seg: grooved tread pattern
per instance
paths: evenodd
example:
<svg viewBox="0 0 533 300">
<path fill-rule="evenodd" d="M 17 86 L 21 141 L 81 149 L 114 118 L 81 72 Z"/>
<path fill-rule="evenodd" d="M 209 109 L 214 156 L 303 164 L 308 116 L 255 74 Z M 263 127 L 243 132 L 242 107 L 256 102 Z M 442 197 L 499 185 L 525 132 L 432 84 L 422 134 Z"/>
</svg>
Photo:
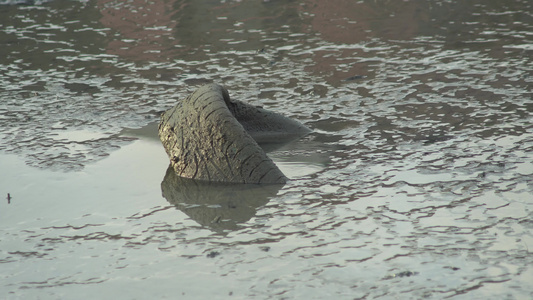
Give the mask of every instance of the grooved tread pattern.
<svg viewBox="0 0 533 300">
<path fill-rule="evenodd" d="M 162 115 L 159 127 L 159 136 L 170 159 L 171 164 L 177 175 L 188 178 L 210 181 L 242 183 L 284 183 L 288 180 L 274 163 L 234 116 L 228 107 L 242 106 L 251 111 L 256 107 L 240 102 L 230 100 L 228 93 L 221 85 L 209 84 L 202 87 Z"/>
</svg>

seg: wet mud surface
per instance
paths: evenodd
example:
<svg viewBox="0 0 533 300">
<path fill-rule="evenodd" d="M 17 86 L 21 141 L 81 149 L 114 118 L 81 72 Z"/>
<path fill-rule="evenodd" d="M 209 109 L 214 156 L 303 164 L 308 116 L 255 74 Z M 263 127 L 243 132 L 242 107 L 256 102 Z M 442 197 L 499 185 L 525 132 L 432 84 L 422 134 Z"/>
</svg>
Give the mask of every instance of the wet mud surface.
<svg viewBox="0 0 533 300">
<path fill-rule="evenodd" d="M 533 8 L 530 1 L 474 1 L 454 3 L 447 1 L 152 1 L 0 1 L 0 197 L 0 297 L 7 299 L 71 298 L 80 295 L 103 299 L 162 298 L 315 299 L 334 298 L 343 299 L 528 299 L 533 297 L 533 34 Z M 284 186 L 264 189 L 201 186 L 167 175 L 168 159 L 157 137 L 156 124 L 160 113 L 207 81 L 225 85 L 233 98 L 285 114 L 313 129 L 311 134 L 284 147 L 264 146 L 281 170 L 292 180 Z"/>
</svg>

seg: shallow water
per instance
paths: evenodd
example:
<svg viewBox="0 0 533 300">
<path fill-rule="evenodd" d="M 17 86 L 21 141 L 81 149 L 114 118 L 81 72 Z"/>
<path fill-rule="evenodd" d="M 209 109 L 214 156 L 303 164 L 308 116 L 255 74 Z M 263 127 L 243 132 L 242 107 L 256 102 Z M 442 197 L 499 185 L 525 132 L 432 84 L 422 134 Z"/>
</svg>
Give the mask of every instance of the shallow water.
<svg viewBox="0 0 533 300">
<path fill-rule="evenodd" d="M 348 1 L 76 1 L 0 1 L 0 196 L 0 263 L 0 297 L 7 299 L 65 299 L 83 296 L 88 299 L 205 298 L 268 299 L 381 298 L 528 299 L 533 297 L 533 91 L 533 11 L 531 1 Z M 292 180 L 285 186 L 270 188 L 255 187 L 195 186 L 167 177 L 168 160 L 154 129 L 160 113 L 207 81 L 225 84 L 231 96 L 296 118 L 314 130 L 312 134 L 268 153 Z M 179 194 L 171 186 L 187 186 Z"/>
</svg>

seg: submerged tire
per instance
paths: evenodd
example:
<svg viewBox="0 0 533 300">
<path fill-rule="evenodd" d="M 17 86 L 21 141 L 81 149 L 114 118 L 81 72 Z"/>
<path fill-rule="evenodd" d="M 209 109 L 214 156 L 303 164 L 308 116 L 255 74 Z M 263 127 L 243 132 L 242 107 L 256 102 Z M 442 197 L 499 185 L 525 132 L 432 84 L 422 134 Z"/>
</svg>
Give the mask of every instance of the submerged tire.
<svg viewBox="0 0 533 300">
<path fill-rule="evenodd" d="M 208 181 L 242 183 L 284 183 L 288 180 L 284 175 L 258 144 L 252 135 L 262 139 L 272 139 L 283 137 L 301 136 L 311 130 L 295 121 L 269 111 L 237 101 L 232 101 L 226 89 L 219 85 L 209 84 L 203 86 L 174 107 L 163 113 L 159 127 L 159 136 L 170 159 L 171 164 L 177 175 L 188 178 Z"/>
</svg>

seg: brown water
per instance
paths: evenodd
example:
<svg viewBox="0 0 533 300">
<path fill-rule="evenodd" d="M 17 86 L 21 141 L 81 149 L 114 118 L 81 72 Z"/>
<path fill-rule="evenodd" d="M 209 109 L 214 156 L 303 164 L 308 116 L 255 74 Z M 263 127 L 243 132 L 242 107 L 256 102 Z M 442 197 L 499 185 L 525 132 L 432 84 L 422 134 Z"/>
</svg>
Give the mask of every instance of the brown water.
<svg viewBox="0 0 533 300">
<path fill-rule="evenodd" d="M 227 299 L 446 299 L 532 299 L 533 293 L 533 4 L 529 1 L 384 1 L 320 0 L 292 1 L 65 1 L 0 1 L 0 196 L 0 285 L 0 299 Z M 268 154 L 293 181 L 282 187 L 231 187 L 216 185 L 198 186 L 167 174 L 168 160 L 157 137 L 155 126 L 159 113 L 206 82 L 224 83 L 232 96 L 300 120 L 315 131 L 311 135 Z"/>
</svg>

